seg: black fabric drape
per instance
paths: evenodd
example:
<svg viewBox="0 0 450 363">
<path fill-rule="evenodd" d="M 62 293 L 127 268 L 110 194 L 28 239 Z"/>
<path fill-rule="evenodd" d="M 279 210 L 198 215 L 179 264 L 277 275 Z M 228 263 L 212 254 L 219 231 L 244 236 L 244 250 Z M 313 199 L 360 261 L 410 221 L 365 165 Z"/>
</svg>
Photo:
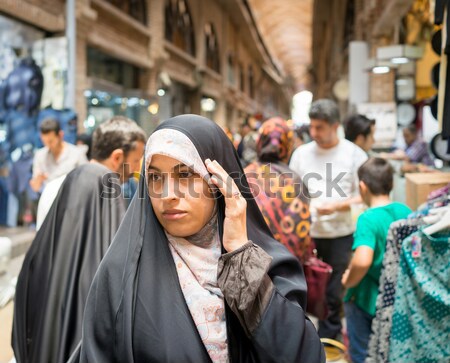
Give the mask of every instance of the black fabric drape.
<svg viewBox="0 0 450 363">
<path fill-rule="evenodd" d="M 125 213 L 125 205 L 121 196 L 118 175 L 99 164 L 87 164 L 77 168 L 68 174 L 41 228 L 38 232 L 26 256 L 18 279 L 15 302 L 12 343 L 17 363 L 61 363 L 67 360 L 81 338 L 81 326 L 84 306 L 91 283 L 99 264 L 110 244 Z"/>
<path fill-rule="evenodd" d="M 443 102 L 442 127 L 442 135 L 444 139 L 450 138 L 450 109 L 449 105 L 450 99 L 450 62 L 446 61 L 445 78 L 445 87 L 444 91 L 439 93 L 439 97 L 445 98 Z M 449 8 L 449 0 L 436 0 L 435 9 L 435 24 L 440 25 L 443 23 L 445 14 L 447 13 L 446 21 L 445 25 L 445 32 L 447 33 L 446 42 L 444 45 L 444 53 L 447 57 L 450 53 L 450 38 L 449 34 L 450 26 L 450 17 L 448 12 Z"/>
<path fill-rule="evenodd" d="M 444 19 L 444 14 L 445 8 L 447 4 L 448 0 L 436 0 L 435 7 L 435 24 L 437 25 L 441 25 Z"/>
<path fill-rule="evenodd" d="M 89 294 L 83 324 L 83 338 L 79 349 L 72 358 L 71 362 L 93 363 L 136 362 L 188 362 L 199 363 L 211 361 L 198 333 L 183 296 L 174 264 L 163 229 L 154 215 L 147 193 L 145 178 L 141 178 L 138 191 L 131 204 L 112 244 L 98 270 Z M 208 158 L 217 160 L 234 179 L 242 194 L 248 201 L 247 221 L 249 238 L 265 250 L 273 259 L 268 275 L 276 287 L 260 324 L 255 330 L 251 338 L 247 338 L 237 318 L 227 306 L 226 310 L 230 362 L 324 362 L 325 358 L 322 346 L 312 323 L 305 318 L 306 284 L 302 269 L 297 259 L 273 238 L 252 196 L 237 155 L 230 141 L 219 127 L 211 121 L 196 115 L 183 115 L 171 119 L 161 124 L 158 129 L 168 128 L 180 131 L 192 141 L 203 160 Z M 225 207 L 224 197 L 218 198 L 219 230 L 221 239 Z"/>
</svg>

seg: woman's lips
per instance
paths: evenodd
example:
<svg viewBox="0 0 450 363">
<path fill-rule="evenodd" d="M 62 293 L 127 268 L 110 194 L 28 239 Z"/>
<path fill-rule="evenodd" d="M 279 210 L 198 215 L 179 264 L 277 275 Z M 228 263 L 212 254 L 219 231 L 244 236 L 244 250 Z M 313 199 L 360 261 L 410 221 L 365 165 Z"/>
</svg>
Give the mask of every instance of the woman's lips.
<svg viewBox="0 0 450 363">
<path fill-rule="evenodd" d="M 168 210 L 163 212 L 163 218 L 167 220 L 178 220 L 184 217 L 187 213 L 186 211 L 178 210 Z"/>
</svg>

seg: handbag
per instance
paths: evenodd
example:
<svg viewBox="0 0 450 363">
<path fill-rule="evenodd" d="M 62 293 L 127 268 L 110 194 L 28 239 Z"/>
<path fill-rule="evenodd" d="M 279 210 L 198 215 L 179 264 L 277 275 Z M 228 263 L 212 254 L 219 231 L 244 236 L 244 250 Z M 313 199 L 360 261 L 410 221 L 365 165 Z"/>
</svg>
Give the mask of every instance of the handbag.
<svg viewBox="0 0 450 363">
<path fill-rule="evenodd" d="M 333 270 L 331 266 L 316 257 L 317 252 L 314 248 L 312 255 L 311 253 L 304 263 L 304 271 L 307 284 L 307 312 L 321 320 L 326 319 L 328 312 L 326 293 L 327 286 Z"/>
</svg>

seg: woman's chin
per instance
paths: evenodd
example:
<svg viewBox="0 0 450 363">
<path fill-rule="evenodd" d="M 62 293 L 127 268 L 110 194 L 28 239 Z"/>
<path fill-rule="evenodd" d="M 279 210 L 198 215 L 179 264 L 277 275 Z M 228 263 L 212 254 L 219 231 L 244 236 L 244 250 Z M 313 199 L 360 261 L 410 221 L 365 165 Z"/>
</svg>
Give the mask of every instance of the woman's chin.
<svg viewBox="0 0 450 363">
<path fill-rule="evenodd" d="M 185 238 L 193 235 L 198 232 L 201 228 L 191 228 L 188 226 L 183 226 L 182 223 L 165 223 L 167 224 L 163 226 L 167 233 L 174 237 L 183 238 Z"/>
</svg>

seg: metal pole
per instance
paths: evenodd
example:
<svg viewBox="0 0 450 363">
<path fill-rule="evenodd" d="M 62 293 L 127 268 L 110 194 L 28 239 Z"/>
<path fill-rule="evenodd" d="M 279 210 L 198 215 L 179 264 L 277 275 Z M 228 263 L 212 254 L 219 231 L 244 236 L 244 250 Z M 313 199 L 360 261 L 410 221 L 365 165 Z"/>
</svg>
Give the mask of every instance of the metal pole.
<svg viewBox="0 0 450 363">
<path fill-rule="evenodd" d="M 76 77 L 76 6 L 75 4 L 76 0 L 67 0 L 66 5 L 66 33 L 68 56 L 67 83 L 67 90 L 65 100 L 65 107 L 75 109 Z"/>
</svg>

